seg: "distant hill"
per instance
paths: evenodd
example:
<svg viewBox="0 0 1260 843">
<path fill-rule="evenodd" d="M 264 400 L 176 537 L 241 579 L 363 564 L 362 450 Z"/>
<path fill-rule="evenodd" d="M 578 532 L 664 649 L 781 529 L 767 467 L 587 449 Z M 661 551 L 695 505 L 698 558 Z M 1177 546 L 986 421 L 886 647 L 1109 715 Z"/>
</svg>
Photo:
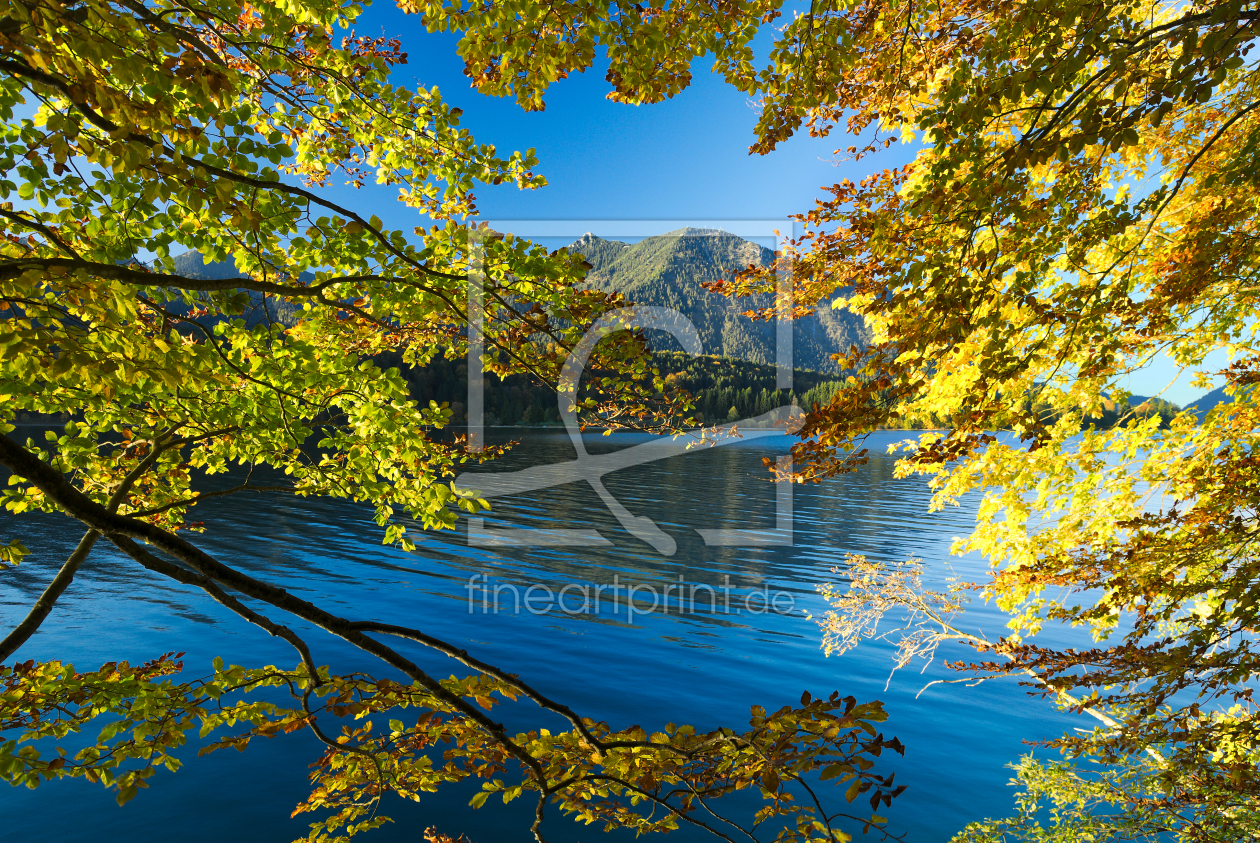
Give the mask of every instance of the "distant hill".
<svg viewBox="0 0 1260 843">
<path fill-rule="evenodd" d="M 1223 386 L 1209 392 L 1192 402 L 1186 405 L 1185 409 L 1191 411 L 1201 420 L 1206 416 L 1208 412 L 1219 404 L 1232 402 L 1233 398 L 1225 393 Z"/>
<path fill-rule="evenodd" d="M 750 265 L 769 266 L 775 257 L 772 251 L 722 230 L 686 228 L 630 244 L 586 234 L 568 248 L 583 255 L 592 266 L 586 283 L 608 292 L 618 292 L 636 304 L 674 308 L 691 320 L 702 338 L 703 353 L 768 365 L 775 361 L 775 322 L 756 322 L 741 315 L 743 311 L 771 306 L 773 299 L 770 293 L 736 301 L 705 290 L 700 283 L 720 280 Z M 861 316 L 826 307 L 793 323 L 793 362 L 796 367 L 834 374 L 842 369 L 830 356 L 848 350 L 851 345 L 865 346 L 869 336 Z M 677 350 L 681 347 L 668 336 L 652 337 L 657 350 Z"/>
<path fill-rule="evenodd" d="M 725 231 L 688 228 L 645 239 L 633 244 L 586 235 L 570 246 L 572 251 L 581 253 L 592 266 L 586 283 L 603 290 L 620 293 L 636 304 L 675 308 L 691 320 L 699 332 L 705 354 L 763 364 L 775 363 L 775 322 L 756 322 L 741 315 L 742 311 L 765 307 L 773 303 L 770 294 L 735 300 L 706 291 L 700 283 L 722 279 L 750 265 L 769 266 L 775 259 L 772 251 Z M 793 366 L 828 374 L 838 374 L 842 369 L 830 356 L 848 350 L 851 345 L 865 346 L 868 336 L 864 322 L 859 315 L 826 307 L 793 323 Z M 178 274 L 197 279 L 223 279 L 241 276 L 233 259 L 207 263 L 195 249 L 173 258 Z M 269 316 L 282 322 L 289 322 L 291 306 L 268 299 Z M 654 347 L 661 351 L 681 350 L 679 344 L 663 334 L 652 337 Z M 263 316 L 258 313 L 246 317 L 252 323 Z M 312 273 L 302 273 L 302 280 L 311 280 Z"/>
<path fill-rule="evenodd" d="M 1136 395 L 1129 395 L 1124 405 L 1109 397 L 1103 403 L 1103 410 L 1101 416 L 1087 419 L 1087 423 L 1106 429 L 1131 418 L 1146 418 L 1152 416 L 1159 416 L 1162 426 L 1166 427 L 1177 414 L 1183 410 L 1180 406 L 1161 398 Z"/>
</svg>

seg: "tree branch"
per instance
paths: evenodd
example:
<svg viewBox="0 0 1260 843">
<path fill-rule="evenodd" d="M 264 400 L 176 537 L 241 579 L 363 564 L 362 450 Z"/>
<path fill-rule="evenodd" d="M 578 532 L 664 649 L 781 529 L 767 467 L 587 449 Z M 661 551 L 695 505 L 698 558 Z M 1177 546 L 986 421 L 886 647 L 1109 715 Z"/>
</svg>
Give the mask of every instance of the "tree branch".
<svg viewBox="0 0 1260 843">
<path fill-rule="evenodd" d="M 350 621 L 332 614 L 275 586 L 256 579 L 221 563 L 185 540 L 154 525 L 110 512 L 70 484 L 63 475 L 5 436 L 0 435 L 0 463 L 41 490 L 50 501 L 72 517 L 105 534 L 125 551 L 118 538 L 140 539 L 216 583 L 280 609 L 320 627 L 377 658 L 415 681 L 439 699 L 480 726 L 531 771 L 540 786 L 545 786 L 546 774 L 538 760 L 509 737 L 503 725 L 495 722 L 477 707 L 452 692 L 408 659 L 353 627 Z"/>
<path fill-rule="evenodd" d="M 264 616 L 252 610 L 224 591 L 208 577 L 189 571 L 174 564 L 160 559 L 125 537 L 112 535 L 108 537 L 113 544 L 145 568 L 182 583 L 199 587 L 215 600 L 249 622 L 262 628 L 273 636 L 282 638 L 297 650 L 314 685 L 320 684 L 317 668 L 306 643 L 287 627 L 275 623 Z"/>
<path fill-rule="evenodd" d="M 307 286 L 278 284 L 246 277 L 219 279 L 194 279 L 179 275 L 153 272 L 132 266 L 67 258 L 21 258 L 0 264 L 0 280 L 12 280 L 31 270 L 63 269 L 70 272 L 81 270 L 103 278 L 125 281 L 143 286 L 161 286 L 199 292 L 209 292 L 241 289 L 292 297 L 317 297 L 319 292 L 333 284 L 387 279 L 375 275 L 338 277 Z"/>
<path fill-rule="evenodd" d="M 0 643 L 0 663 L 4 662 L 34 634 L 51 611 L 60 596 L 72 582 L 77 571 L 89 554 L 101 533 L 91 528 L 83 536 L 75 549 L 26 616 Z"/>
<path fill-rule="evenodd" d="M 94 529 L 89 529 L 48 586 L 24 618 L 0 643 L 0 664 L 6 660 L 34 635 L 55 606 L 56 602 L 73 581 L 78 570 L 87 558 L 101 533 Z M 109 512 L 115 512 L 139 477 L 152 466 L 166 446 L 155 444 L 148 453 L 123 479 L 112 495 L 106 507 Z"/>
</svg>

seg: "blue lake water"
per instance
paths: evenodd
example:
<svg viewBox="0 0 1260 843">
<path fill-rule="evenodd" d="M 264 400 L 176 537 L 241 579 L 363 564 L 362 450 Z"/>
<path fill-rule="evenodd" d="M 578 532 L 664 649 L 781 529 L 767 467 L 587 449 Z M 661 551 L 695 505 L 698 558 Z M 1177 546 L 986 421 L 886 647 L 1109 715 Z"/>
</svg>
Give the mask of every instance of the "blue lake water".
<svg viewBox="0 0 1260 843">
<path fill-rule="evenodd" d="M 209 530 L 192 539 L 224 561 L 349 617 L 416 626 L 509 671 L 587 716 L 651 729 L 667 722 L 745 729 L 751 704 L 774 708 L 798 701 L 803 691 L 883 700 L 891 716 L 884 729 L 907 745 L 905 758 L 886 754 L 884 768 L 910 787 L 887 812 L 891 830 L 923 843 L 945 841 L 969 820 L 1012 813 L 1007 764 L 1031 750 L 1024 741 L 1050 738 L 1073 726 L 1090 727 L 1007 680 L 970 687 L 950 683 L 919 691 L 931 680 L 959 678 L 940 663 L 970 653 L 963 647 L 943 652 L 921 675 L 917 664 L 889 678 L 891 648 L 876 641 L 840 657 L 824 658 L 818 626 L 804 616 L 827 608 L 814 590 L 850 552 L 887 560 L 924 558 L 936 577 L 979 575 L 980 560 L 948 557 L 950 542 L 973 524 L 975 501 L 930 515 L 925 481 L 893 478 L 893 460 L 881 451 L 901 433 L 874 436 L 871 461 L 858 472 L 820 484 L 795 487 L 791 546 L 709 547 L 695 529 L 769 529 L 775 525 L 775 488 L 766 481 L 761 458 L 784 454 L 794 440 L 778 435 L 624 469 L 605 478 L 607 489 L 633 514 L 650 518 L 677 542 L 677 553 L 666 557 L 622 529 L 591 488 L 581 482 L 498 500 L 485 525 L 598 530 L 609 542 L 601 547 L 470 547 L 464 520 L 456 532 L 426 534 L 414 554 L 383 547 L 367 509 L 342 502 L 261 495 L 213 500 L 196 511 Z M 182 771 L 155 775 L 151 787 L 122 809 L 104 789 L 78 780 L 0 791 L 4 840 L 114 842 L 169 839 L 189 843 L 292 840 L 304 834 L 310 814 L 290 819 L 290 810 L 308 794 L 307 771 L 321 751 L 311 735 L 299 733 L 200 758 L 188 747 Z M 288 645 L 264 635 L 193 589 L 162 580 L 100 545 L 44 626 L 16 658 L 61 659 L 87 670 L 109 660 L 140 661 L 181 649 L 190 675 L 202 675 L 216 654 L 230 663 L 291 665 L 295 660 Z M 620 583 L 732 585 L 731 611 L 676 611 L 633 615 L 605 600 L 597 613 L 488 613 L 469 599 L 469 578 L 480 575 L 493 586 L 545 586 L 555 593 L 567 585 Z M 362 838 L 366 841 L 418 841 L 429 824 L 480 843 L 527 841 L 531 800 L 467 808 L 473 787 L 459 785 L 412 803 L 392 797 L 381 810 L 397 822 Z M 77 541 L 82 528 L 59 517 L 16 518 L 0 514 L 0 538 L 21 538 L 33 552 L 19 568 L 0 574 L 0 619 L 8 629 L 21 617 Z M 523 443 L 506 458 L 478 469 L 495 473 L 574 457 L 564 432 L 514 430 Z M 384 674 L 370 659 L 325 634 L 290 623 L 310 644 L 318 663 Z M 630 839 L 572 823 L 552 809 L 545 831 L 552 842 Z M 467 673 L 462 665 L 395 639 L 397 647 L 438 676 Z M 962 624 L 996 638 L 1003 623 L 991 607 L 972 606 Z M 744 611 L 743 596 L 760 589 L 779 594 L 782 613 Z M 594 454 L 636 444 L 638 437 L 585 437 Z M 685 830 L 669 840 L 699 839 Z"/>
</svg>

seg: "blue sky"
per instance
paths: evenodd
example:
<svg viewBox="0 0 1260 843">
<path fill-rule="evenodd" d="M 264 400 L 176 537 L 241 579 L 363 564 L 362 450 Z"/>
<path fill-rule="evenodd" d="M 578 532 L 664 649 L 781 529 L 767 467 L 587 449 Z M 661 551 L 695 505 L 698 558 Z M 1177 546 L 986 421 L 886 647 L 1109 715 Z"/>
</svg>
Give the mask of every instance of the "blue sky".
<svg viewBox="0 0 1260 843">
<path fill-rule="evenodd" d="M 789 216 L 809 209 L 824 187 L 846 178 L 857 180 L 873 169 L 902 164 L 910 152 L 894 149 L 859 163 L 835 164 L 834 149 L 850 142 L 841 134 L 825 140 L 797 136 L 766 156 L 748 155 L 756 114 L 750 100 L 710 73 L 711 61 L 695 61 L 693 85 L 676 98 L 657 105 L 636 107 L 607 101 L 606 64 L 552 85 L 544 112 L 524 113 L 511 98 L 490 98 L 471 89 L 456 51 L 456 36 L 427 33 L 414 16 L 404 15 L 390 2 L 369 7 L 354 29 L 358 35 L 400 37 L 410 63 L 395 70 L 395 81 L 408 87 L 439 87 L 446 101 L 463 109 L 462 123 L 480 143 L 494 143 L 502 153 L 535 147 L 548 187 L 525 192 L 508 185 L 476 190 L 482 217 L 487 220 L 575 221 L 572 232 L 555 231 L 556 236 L 534 238 L 553 249 L 586 232 L 621 240 L 690 225 L 735 229 L 737 221 L 781 222 L 780 232 L 792 231 Z M 1182 405 L 1202 394 L 1163 357 L 1128 380 L 1127 389 L 1139 395 L 1161 394 Z M 419 222 L 414 211 L 394 202 L 390 191 L 369 187 L 353 198 L 334 188 L 340 197 L 361 207 L 366 200 L 387 224 L 407 231 Z M 660 221 L 659 231 L 646 231 L 649 221 Z"/>
<path fill-rule="evenodd" d="M 470 88 L 456 52 L 456 36 L 426 33 L 415 17 L 402 14 L 390 3 L 370 7 L 356 26 L 357 35 L 400 37 L 410 62 L 394 71 L 396 81 L 409 87 L 438 85 L 446 101 L 465 110 L 461 123 L 481 142 L 494 143 L 502 152 L 535 147 L 541 160 L 537 171 L 546 176 L 550 186 L 538 191 L 519 191 L 514 186 L 486 187 L 476 192 L 483 217 L 490 219 L 658 219 L 702 221 L 712 219 L 780 219 L 788 226 L 787 215 L 807 209 L 824 186 L 842 178 L 832 160 L 833 140 L 796 138 L 768 157 L 748 155 L 756 115 L 748 98 L 709 74 L 710 61 L 696 61 L 694 85 L 676 98 L 653 106 L 637 107 L 606 101 L 605 65 L 556 83 L 548 92 L 545 112 L 524 113 L 512 99 L 489 98 Z"/>
</svg>

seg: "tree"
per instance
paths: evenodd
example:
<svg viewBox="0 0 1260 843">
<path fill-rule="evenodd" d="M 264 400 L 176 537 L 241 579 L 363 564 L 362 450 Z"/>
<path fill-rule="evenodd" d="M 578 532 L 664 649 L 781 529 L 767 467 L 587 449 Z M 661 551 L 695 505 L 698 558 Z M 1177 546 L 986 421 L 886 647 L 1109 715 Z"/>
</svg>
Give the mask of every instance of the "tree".
<svg viewBox="0 0 1260 843">
<path fill-rule="evenodd" d="M 854 818 L 869 829 L 900 789 L 870 759 L 901 745 L 877 731 L 883 709 L 834 694 L 768 713 L 755 706 L 748 731 L 618 728 L 587 718 L 428 632 L 335 613 L 224 564 L 199 548 L 189 510 L 211 496 L 245 493 L 337 496 L 372 506 L 386 543 L 413 549 L 399 513 L 437 530 L 488 505 L 448 482 L 457 464 L 489 455 L 441 434 L 452 413 L 444 404 L 415 405 L 400 373 L 373 362 L 388 352 L 412 366 L 465 353 L 470 334 L 484 341 L 486 369 L 501 376 L 527 372 L 550 384 L 585 330 L 621 302 L 583 287 L 581 259 L 474 227 L 476 183 L 541 187 L 533 151 L 505 155 L 474 141 L 436 89 L 411 91 L 389 84 L 389 70 L 407 59 L 397 41 L 343 36 L 361 11 L 356 5 L 318 0 L 256 6 L 239 2 L 10 0 L 0 12 L 0 199 L 0 462 L 12 475 L 2 500 L 9 512 L 61 512 L 84 530 L 78 546 L 26 617 L 0 642 L 0 660 L 9 660 L 40 626 L 98 541 L 109 542 L 144 569 L 206 593 L 226 609 L 294 646 L 295 666 L 215 666 L 201 679 L 181 677 L 180 654 L 166 653 L 139 667 L 118 661 L 87 672 L 57 661 L 0 665 L 0 775 L 14 785 L 79 775 L 113 788 L 125 803 L 163 767 L 174 770 L 190 729 L 216 734 L 206 749 L 244 747 L 254 738 L 309 728 L 326 746 L 302 811 L 320 811 L 311 840 L 343 839 L 383 823 L 376 805 L 388 791 L 408 798 L 472 776 L 485 781 L 473 803 L 535 795 L 535 839 L 548 804 L 588 821 L 645 832 L 696 824 L 727 840 L 712 800 L 750 786 L 763 798 L 757 816 L 787 840 L 843 840 L 836 812 L 792 793 L 814 794 L 812 773 L 847 782 L 849 799 L 868 793 L 873 813 Z M 677 417 L 688 407 L 686 396 L 664 395 L 640 334 L 621 332 L 600 343 L 590 363 L 602 373 L 578 407 L 607 421 L 642 424 Z M 336 179 L 391 185 L 428 223 L 407 234 L 332 201 L 320 188 Z M 317 626 L 380 660 L 379 678 L 327 668 L 276 613 Z M 523 700 L 570 723 L 568 731 L 510 734 L 488 713 L 499 698 Z M 437 680 L 383 640 L 385 635 L 438 650 L 474 672 L 464 679 Z M 12 437 L 16 413 L 69 414 L 63 433 L 42 444 Z M 234 260 L 240 277 L 209 281 L 178 270 L 172 252 L 195 248 L 207 261 Z M 286 483 L 213 486 L 231 465 L 275 468 Z M 73 756 L 51 751 L 49 740 L 104 724 L 98 740 Z M 470 272 L 483 284 L 484 318 L 468 309 Z M 0 554 L 0 565 L 18 565 L 27 548 L 11 539 Z M 415 708 L 408 723 L 388 715 Z M 338 717 L 360 718 L 336 732 Z"/>
<path fill-rule="evenodd" d="M 819 306 L 846 306 L 863 313 L 875 339 L 847 358 L 856 375 L 830 402 L 810 414 L 794 452 L 801 481 L 847 472 L 864 460 L 863 437 L 878 427 L 913 428 L 948 419 L 949 432 L 922 436 L 903 449 L 899 472 L 929 474 L 940 507 L 975 489 L 985 490 L 977 527 L 956 549 L 981 551 L 993 565 L 992 578 L 970 586 L 1011 615 L 1007 638 L 968 642 L 995 658 L 965 667 L 985 675 L 1021 675 L 1070 706 L 1106 718 L 1097 731 L 1055 741 L 1069 756 L 1107 764 L 1096 776 L 1075 765 L 1025 766 L 1026 801 L 1020 819 L 968 830 L 968 839 L 1172 834 L 1190 840 L 1253 838 L 1260 799 L 1260 729 L 1251 688 L 1260 672 L 1254 631 L 1260 627 L 1260 559 L 1255 550 L 1260 351 L 1256 346 L 1260 75 L 1253 52 L 1260 8 L 1243 0 L 1182 3 L 1122 0 L 957 2 L 814 2 L 779 30 L 767 61 L 758 66 L 750 39 L 780 13 L 780 2 L 681 2 L 646 8 L 596 2 L 571 4 L 533 41 L 512 37 L 536 21 L 508 5 L 479 5 L 451 15 L 474 84 L 538 108 L 547 82 L 590 65 L 597 45 L 607 47 L 613 100 L 656 102 L 687 86 L 691 57 L 711 53 L 718 71 L 762 105 L 752 151 L 767 152 L 799 130 L 823 137 L 838 129 L 854 137 L 844 154 L 868 161 L 898 140 L 911 145 L 911 160 L 835 186 L 801 220 L 808 231 L 778 266 L 794 277 L 794 314 Z M 1162 429 L 1158 417 L 1133 415 L 1105 432 L 1088 424 L 1123 390 L 1124 377 L 1160 355 L 1194 369 L 1216 350 L 1233 357 L 1223 374 L 1233 400 L 1198 420 L 1184 413 Z M 892 572 L 883 571 L 845 606 L 916 607 Z M 1093 632 L 1097 645 L 1078 651 L 1039 645 L 1035 635 L 1047 623 L 1077 625 Z M 717 287 L 734 295 L 775 290 L 773 272 L 754 269 Z M 1038 826 L 1031 805 L 1044 796 L 1061 809 L 1053 828 Z M 916 634 L 952 635 L 930 617 Z"/>
</svg>

